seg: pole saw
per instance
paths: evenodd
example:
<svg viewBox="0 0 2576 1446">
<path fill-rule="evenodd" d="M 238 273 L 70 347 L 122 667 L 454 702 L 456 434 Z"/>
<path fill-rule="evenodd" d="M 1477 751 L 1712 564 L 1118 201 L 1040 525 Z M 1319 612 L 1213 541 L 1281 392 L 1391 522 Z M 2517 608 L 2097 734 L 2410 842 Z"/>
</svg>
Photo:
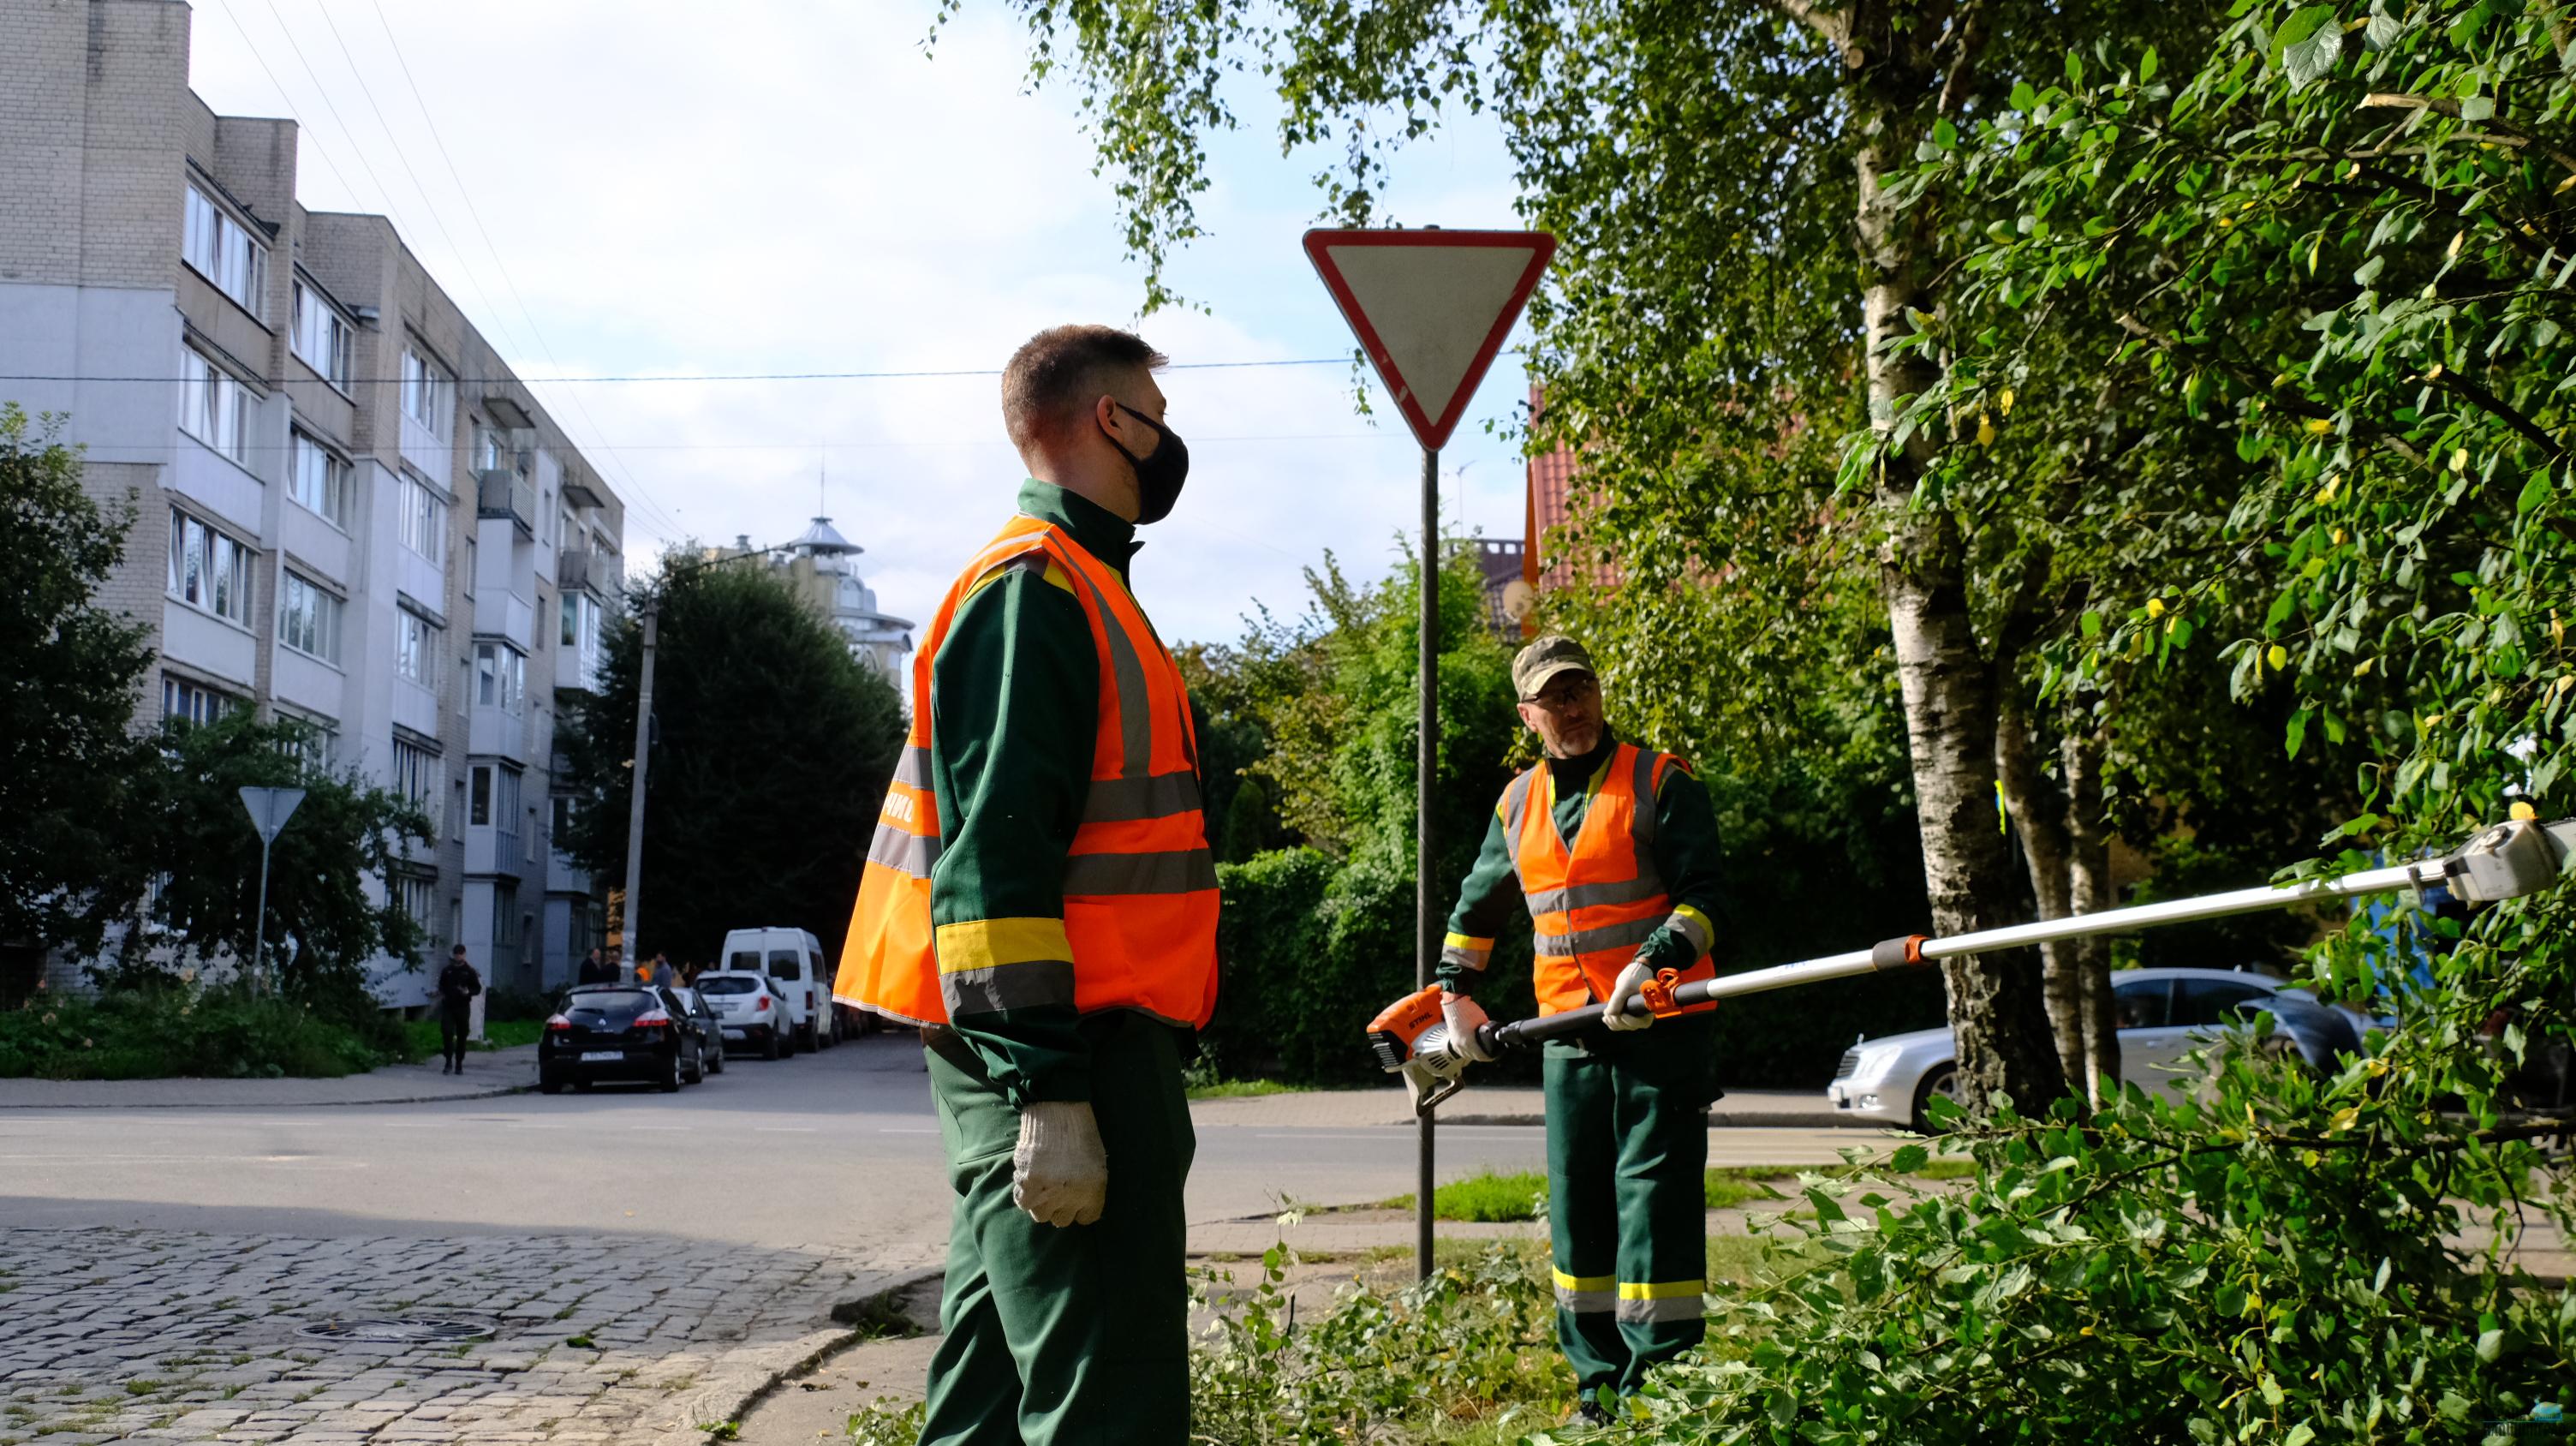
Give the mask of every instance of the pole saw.
<svg viewBox="0 0 2576 1446">
<path fill-rule="evenodd" d="M 2307 903 L 2443 887 L 2463 903 L 2490 903 L 2534 893 L 2554 883 L 2576 850 L 2576 819 L 2547 823 L 2520 817 L 2488 828 L 2448 855 L 2322 879 L 2310 879 L 1940 937 L 1905 935 L 1863 949 L 1690 983 L 1667 969 L 1630 1005 L 1630 1013 L 1661 1016 L 1689 1006 L 1852 976 L 1926 967 L 1943 958 L 2298 906 Z M 1394 1002 L 1369 1025 L 1369 1040 L 1382 1069 L 1402 1075 L 1418 1116 L 1426 1117 L 1461 1087 L 1470 1056 L 1450 1034 L 1442 1014 L 1440 986 L 1433 985 Z M 1574 1034 L 1599 1024 L 1606 1006 L 1596 1003 L 1540 1017 L 1480 1027 L 1478 1040 L 1489 1054 Z"/>
</svg>

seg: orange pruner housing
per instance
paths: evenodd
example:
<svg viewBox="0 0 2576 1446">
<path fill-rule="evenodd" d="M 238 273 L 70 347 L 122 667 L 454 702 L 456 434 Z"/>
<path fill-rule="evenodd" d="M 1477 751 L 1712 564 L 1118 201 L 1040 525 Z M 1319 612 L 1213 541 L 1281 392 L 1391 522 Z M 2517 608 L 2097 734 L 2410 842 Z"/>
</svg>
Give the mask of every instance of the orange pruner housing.
<svg viewBox="0 0 2576 1446">
<path fill-rule="evenodd" d="M 1639 994 L 1656 1017 L 1663 1017 L 1677 1013 L 1680 1008 L 1675 999 L 1675 992 L 1682 982 L 1682 973 L 1669 967 L 1658 971 L 1654 978 L 1640 987 Z"/>
</svg>

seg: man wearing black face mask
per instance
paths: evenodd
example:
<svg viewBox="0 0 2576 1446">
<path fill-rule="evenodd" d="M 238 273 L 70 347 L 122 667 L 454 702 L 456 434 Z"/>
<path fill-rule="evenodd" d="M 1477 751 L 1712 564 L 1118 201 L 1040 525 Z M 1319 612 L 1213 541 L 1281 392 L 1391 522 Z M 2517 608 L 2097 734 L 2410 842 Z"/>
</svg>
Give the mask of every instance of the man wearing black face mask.
<svg viewBox="0 0 2576 1446">
<path fill-rule="evenodd" d="M 1032 337 L 1004 370 L 1003 418 L 1029 472 L 1013 516 L 952 585 L 914 656 L 915 724 L 873 840 L 834 996 L 922 1028 L 955 1198 L 940 1350 L 932 1363 L 923 1446 L 1110 1442 L 1184 1446 L 1189 1427 L 1182 1187 L 1195 1148 L 1181 1078 L 1182 1048 L 1214 1007 L 1217 891 L 1200 808 L 1188 699 L 1176 666 L 1127 588 L 1136 528 L 1170 513 L 1189 465 L 1152 373 L 1165 359 L 1130 332 L 1070 325 Z"/>
</svg>

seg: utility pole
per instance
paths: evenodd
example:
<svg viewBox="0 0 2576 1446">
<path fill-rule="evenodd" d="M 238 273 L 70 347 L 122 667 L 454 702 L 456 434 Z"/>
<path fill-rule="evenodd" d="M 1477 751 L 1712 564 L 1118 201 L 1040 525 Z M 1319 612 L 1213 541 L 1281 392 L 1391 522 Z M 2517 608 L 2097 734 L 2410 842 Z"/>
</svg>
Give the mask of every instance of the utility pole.
<svg viewBox="0 0 2576 1446">
<path fill-rule="evenodd" d="M 646 602 L 644 609 L 637 720 L 631 767 L 630 817 L 622 922 L 622 971 L 629 981 L 642 957 L 638 948 L 643 837 L 652 717 L 655 656 L 658 638 L 658 598 Z"/>
</svg>

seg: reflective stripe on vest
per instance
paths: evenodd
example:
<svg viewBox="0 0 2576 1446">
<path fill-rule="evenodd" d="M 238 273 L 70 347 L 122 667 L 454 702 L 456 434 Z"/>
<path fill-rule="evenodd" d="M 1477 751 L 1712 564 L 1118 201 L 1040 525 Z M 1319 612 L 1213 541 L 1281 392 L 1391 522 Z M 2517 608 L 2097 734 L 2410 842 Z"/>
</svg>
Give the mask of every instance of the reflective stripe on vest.
<svg viewBox="0 0 2576 1446">
<path fill-rule="evenodd" d="M 1204 1026 L 1214 1003 L 1217 885 L 1204 831 L 1188 697 L 1177 667 L 1117 575 L 1056 526 L 1019 515 L 970 563 L 941 603 L 914 659 L 914 720 L 871 845 L 834 993 L 843 1001 L 909 1022 L 942 1023 L 960 1014 L 1069 1003 L 1085 1013 L 1129 1007 L 1175 1023 Z M 932 666 L 966 597 L 1001 568 L 1050 566 L 1069 583 L 1092 631 L 1099 669 L 1099 701 L 1090 787 L 1066 863 L 1062 919 L 987 919 L 932 928 L 929 885 L 943 848 L 931 766 Z"/>
<path fill-rule="evenodd" d="M 1616 978 L 1657 929 L 1671 923 L 1698 948 L 1698 957 L 1682 976 L 1687 981 L 1713 977 L 1707 926 L 1695 910 L 1675 910 L 1653 863 L 1654 797 L 1667 768 L 1678 765 L 1672 757 L 1621 743 L 1604 766 L 1571 849 L 1556 824 L 1553 776 L 1544 763 L 1521 775 L 1506 789 L 1500 808 L 1508 836 L 1514 840 L 1515 865 L 1534 924 L 1534 985 L 1541 1014 L 1559 1013 L 1606 997 Z"/>
</svg>

